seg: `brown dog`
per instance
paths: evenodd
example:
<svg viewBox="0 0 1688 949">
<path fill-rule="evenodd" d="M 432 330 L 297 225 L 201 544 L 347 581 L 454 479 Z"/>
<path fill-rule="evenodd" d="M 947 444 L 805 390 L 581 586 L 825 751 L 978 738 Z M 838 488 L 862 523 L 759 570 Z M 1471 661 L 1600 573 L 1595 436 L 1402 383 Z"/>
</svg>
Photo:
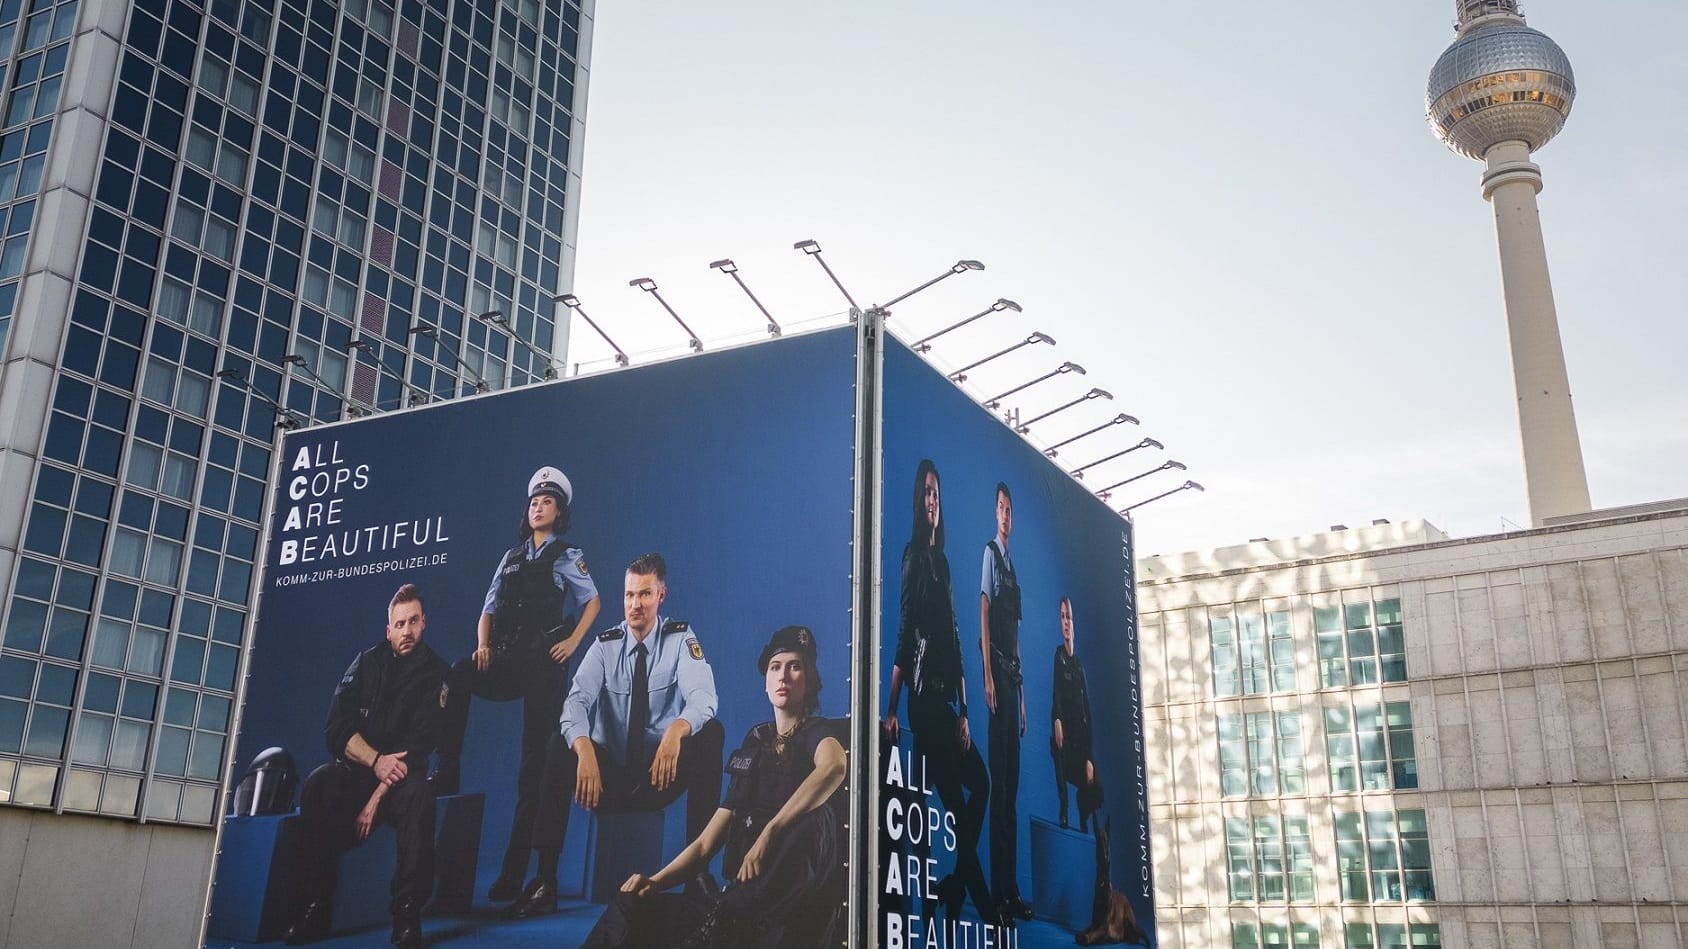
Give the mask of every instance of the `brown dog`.
<svg viewBox="0 0 1688 949">
<path fill-rule="evenodd" d="M 1111 835 L 1111 818 L 1104 824 L 1100 820 L 1095 823 L 1096 857 L 1096 879 L 1091 926 L 1075 936 L 1075 943 L 1085 946 L 1129 942 L 1147 944 L 1147 937 L 1137 924 L 1132 906 L 1125 895 L 1111 886 L 1110 871 L 1109 839 Z"/>
</svg>

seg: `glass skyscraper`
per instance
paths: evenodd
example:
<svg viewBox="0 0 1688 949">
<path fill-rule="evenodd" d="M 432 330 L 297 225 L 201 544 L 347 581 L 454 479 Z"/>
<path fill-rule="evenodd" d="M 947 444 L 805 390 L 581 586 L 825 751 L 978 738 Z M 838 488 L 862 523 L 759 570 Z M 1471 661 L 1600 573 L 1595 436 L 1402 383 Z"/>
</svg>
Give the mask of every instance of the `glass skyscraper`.
<svg viewBox="0 0 1688 949">
<path fill-rule="evenodd" d="M 566 312 L 553 298 L 570 287 L 589 17 L 574 0 L 135 0 L 0 0 L 0 556 L 0 814 L 31 808 L 175 825 L 214 826 L 260 552 L 261 511 L 277 425 L 326 420 L 544 379 L 549 354 L 566 350 Z"/>
</svg>

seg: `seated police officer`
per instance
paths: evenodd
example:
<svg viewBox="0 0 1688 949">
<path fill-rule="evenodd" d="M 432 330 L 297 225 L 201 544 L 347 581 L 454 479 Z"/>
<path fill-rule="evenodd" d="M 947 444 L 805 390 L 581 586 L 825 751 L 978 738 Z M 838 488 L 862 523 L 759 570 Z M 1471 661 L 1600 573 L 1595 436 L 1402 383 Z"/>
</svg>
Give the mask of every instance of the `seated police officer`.
<svg viewBox="0 0 1688 949">
<path fill-rule="evenodd" d="M 563 706 L 560 734 L 551 735 L 545 778 L 546 793 L 535 826 L 535 848 L 540 856 L 537 873 L 509 912 L 518 918 L 555 911 L 557 903 L 557 866 L 567 829 L 570 795 L 586 810 L 645 811 L 662 809 L 683 793 L 687 796 L 687 835 L 696 838 L 720 804 L 724 730 L 716 718 L 717 696 L 713 675 L 694 630 L 685 621 L 665 619 L 658 611 L 667 594 L 665 561 L 653 552 L 635 559 L 625 571 L 624 622 L 596 637 L 582 661 Z"/>
<path fill-rule="evenodd" d="M 314 770 L 305 782 L 301 798 L 302 850 L 299 874 L 305 906 L 285 935 L 288 945 L 314 941 L 330 935 L 337 855 L 366 840 L 376 822 L 391 824 L 397 831 L 397 866 L 391 882 L 392 943 L 404 949 L 422 946 L 420 914 L 433 886 L 435 796 L 419 764 L 430 754 L 448 666 L 421 639 L 426 624 L 421 593 L 413 584 L 400 586 L 389 604 L 386 641 L 361 652 L 339 680 L 324 730 L 332 761 Z"/>
</svg>

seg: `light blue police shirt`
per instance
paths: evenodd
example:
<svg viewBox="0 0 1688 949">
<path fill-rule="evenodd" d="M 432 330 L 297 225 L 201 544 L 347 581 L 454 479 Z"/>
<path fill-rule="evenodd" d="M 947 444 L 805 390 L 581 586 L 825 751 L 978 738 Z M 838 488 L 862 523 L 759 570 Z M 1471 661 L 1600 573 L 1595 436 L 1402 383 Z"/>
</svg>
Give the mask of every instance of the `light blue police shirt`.
<svg viewBox="0 0 1688 949">
<path fill-rule="evenodd" d="M 664 632 L 670 621 L 659 615 L 646 639 L 649 700 L 649 715 L 644 746 L 644 762 L 626 762 L 627 730 L 631 707 L 631 689 L 637 662 L 637 640 L 624 621 L 615 628 L 624 634 L 618 638 L 596 637 L 585 654 L 563 706 L 560 724 L 562 735 L 571 747 L 580 737 L 587 737 L 609 749 L 618 762 L 641 767 L 647 765 L 668 726 L 678 719 L 687 721 L 694 735 L 717 714 L 718 700 L 714 677 L 693 628 L 681 622 L 675 630 Z"/>
<path fill-rule="evenodd" d="M 553 581 L 559 590 L 563 590 L 566 595 L 562 618 L 583 608 L 586 603 L 599 595 L 594 582 L 588 574 L 582 550 L 570 546 L 553 563 Z M 501 587 L 504 559 L 501 557 L 483 604 L 482 614 L 495 614 L 498 594 Z M 525 542 L 525 560 L 535 559 L 552 544 L 566 542 L 553 535 L 536 548 L 531 537 Z M 571 629 L 562 631 L 565 636 L 573 634 Z"/>
<path fill-rule="evenodd" d="M 991 543 L 995 541 L 994 537 L 984 546 L 981 582 L 981 593 L 994 600 L 999 590 L 1001 578 L 998 574 L 995 557 L 991 548 Z M 1005 565 L 1012 568 L 1013 562 L 1005 548 L 1002 552 L 1002 559 Z"/>
</svg>

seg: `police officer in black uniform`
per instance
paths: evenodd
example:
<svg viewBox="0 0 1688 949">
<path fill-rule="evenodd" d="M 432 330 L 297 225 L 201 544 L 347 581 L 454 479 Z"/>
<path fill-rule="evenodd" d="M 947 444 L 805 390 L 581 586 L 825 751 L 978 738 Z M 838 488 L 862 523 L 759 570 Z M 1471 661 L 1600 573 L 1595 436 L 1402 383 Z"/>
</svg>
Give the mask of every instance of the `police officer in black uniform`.
<svg viewBox="0 0 1688 949">
<path fill-rule="evenodd" d="M 1005 917 L 1031 920 L 1032 908 L 1021 898 L 1017 882 L 1017 796 L 1020 767 L 1020 744 L 1026 725 L 1018 633 L 1021 616 L 1021 590 L 1008 551 L 1012 522 L 1012 496 L 1006 483 L 996 483 L 996 535 L 985 547 L 982 568 L 980 609 L 981 625 L 980 639 L 986 699 L 989 708 L 990 844 L 992 894 Z"/>
<path fill-rule="evenodd" d="M 314 770 L 305 783 L 301 798 L 302 850 L 298 875 L 304 907 L 284 937 L 289 945 L 314 941 L 330 935 L 337 855 L 365 840 L 376 822 L 387 823 L 397 829 L 398 861 L 391 885 L 392 943 L 402 949 L 421 947 L 420 913 L 433 887 L 435 793 L 420 771 L 431 750 L 449 667 L 421 639 L 426 624 L 421 593 L 408 583 L 396 592 L 389 605 L 386 641 L 365 650 L 355 658 L 337 685 L 324 732 L 332 761 Z"/>
<path fill-rule="evenodd" d="M 629 949 L 683 946 L 692 949 L 807 949 L 837 944 L 846 883 L 843 871 L 847 842 L 844 824 L 846 763 L 844 722 L 817 717 L 820 688 L 814 637 L 806 626 L 786 626 L 773 634 L 757 662 L 775 718 L 751 728 L 725 768 L 730 777 L 727 795 L 702 833 L 664 868 L 653 875 L 634 874 L 602 917 L 581 949 Z M 724 871 L 730 883 L 722 892 L 662 893 L 702 871 L 725 843 Z"/>
<path fill-rule="evenodd" d="M 1068 596 L 1060 600 L 1060 622 L 1063 641 L 1055 650 L 1052 692 L 1052 724 L 1051 747 L 1059 806 L 1059 825 L 1068 827 L 1068 783 L 1076 787 L 1079 812 L 1079 831 L 1086 831 L 1089 819 L 1103 803 L 1103 789 L 1095 769 L 1092 748 L 1092 723 L 1084 670 L 1074 648 L 1074 623 L 1072 602 Z"/>
<path fill-rule="evenodd" d="M 1000 908 L 990 896 L 977 850 L 990 792 L 990 778 L 971 736 L 967 714 L 964 671 L 941 516 L 939 477 L 933 461 L 921 460 L 915 480 L 912 538 L 903 551 L 898 640 L 893 664 L 887 713 L 882 726 L 887 742 L 895 744 L 899 733 L 898 706 L 905 683 L 909 691 L 908 714 L 915 754 L 924 759 L 924 774 L 935 788 L 944 807 L 956 816 L 956 862 L 954 872 L 939 882 L 934 892 L 952 921 L 957 919 L 964 899 L 970 896 L 983 922 L 1000 923 Z"/>
<path fill-rule="evenodd" d="M 564 536 L 569 526 L 572 486 L 557 468 L 545 467 L 535 472 L 528 485 L 528 506 L 521 525 L 522 542 L 505 553 L 491 582 L 477 629 L 477 650 L 454 665 L 440 742 L 439 764 L 431 778 L 439 794 L 457 793 L 461 752 L 468 719 L 471 693 L 493 701 L 523 700 L 523 721 L 513 821 L 500 872 L 487 894 L 494 900 L 512 900 L 520 894 L 529 859 L 535 819 L 541 807 L 547 741 L 554 732 L 568 684 L 568 665 L 598 613 L 599 597 L 580 549 L 569 545 Z"/>
</svg>

